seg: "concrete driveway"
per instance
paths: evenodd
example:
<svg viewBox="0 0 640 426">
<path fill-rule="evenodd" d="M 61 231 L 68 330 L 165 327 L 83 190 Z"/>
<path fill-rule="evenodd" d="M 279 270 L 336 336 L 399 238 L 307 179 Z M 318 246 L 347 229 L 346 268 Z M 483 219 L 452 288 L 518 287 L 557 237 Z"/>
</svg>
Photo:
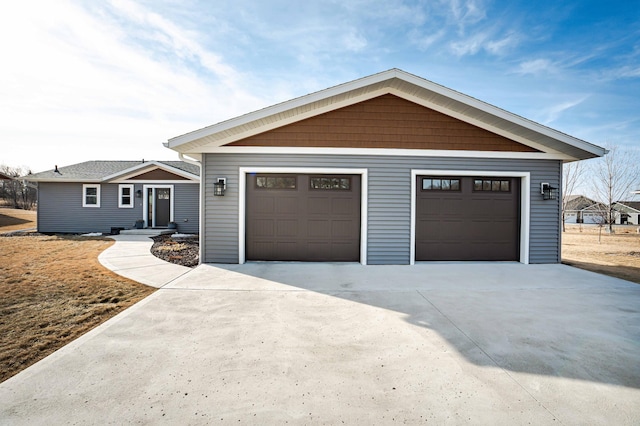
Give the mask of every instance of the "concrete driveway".
<svg viewBox="0 0 640 426">
<path fill-rule="evenodd" d="M 525 265 L 508 263 L 422 264 L 411 266 L 364 266 L 353 264 L 261 264 L 231 265 L 203 265 L 171 282 L 150 297 L 37 364 L 0 385 L 0 424 L 121 424 L 394 424 L 640 424 L 640 285 L 560 265 Z"/>
</svg>

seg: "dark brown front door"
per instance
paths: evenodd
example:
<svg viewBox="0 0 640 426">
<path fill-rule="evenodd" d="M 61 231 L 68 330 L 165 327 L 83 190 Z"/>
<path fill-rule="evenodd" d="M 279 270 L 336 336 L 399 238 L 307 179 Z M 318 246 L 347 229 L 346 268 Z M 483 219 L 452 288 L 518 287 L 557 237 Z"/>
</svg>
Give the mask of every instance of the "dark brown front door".
<svg viewBox="0 0 640 426">
<path fill-rule="evenodd" d="M 515 261 L 519 260 L 520 210 L 520 179 L 500 177 L 467 177 L 417 176 L 416 232 L 416 260 L 476 260 Z"/>
<path fill-rule="evenodd" d="M 169 188 L 155 188 L 155 221 L 153 225 L 155 227 L 163 227 L 167 226 L 170 220 L 170 215 L 171 203 L 170 196 L 171 192 Z"/>
<path fill-rule="evenodd" d="M 288 261 L 359 261 L 360 255 L 360 175 L 306 175 L 284 174 L 252 174 L 247 176 L 246 224 L 246 260 Z"/>
</svg>

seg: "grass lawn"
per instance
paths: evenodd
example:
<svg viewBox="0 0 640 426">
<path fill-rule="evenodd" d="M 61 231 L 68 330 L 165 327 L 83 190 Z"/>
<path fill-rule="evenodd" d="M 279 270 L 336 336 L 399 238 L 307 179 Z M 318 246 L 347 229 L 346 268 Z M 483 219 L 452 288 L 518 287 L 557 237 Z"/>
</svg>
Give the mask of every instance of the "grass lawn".
<svg viewBox="0 0 640 426">
<path fill-rule="evenodd" d="M 0 208 L 0 232 L 19 230 L 33 228 L 37 228 L 36 219 L 36 211 L 30 210 L 23 210 L 1 207 Z"/>
<path fill-rule="evenodd" d="M 565 264 L 635 282 L 640 284 L 640 236 L 637 232 L 637 226 L 616 226 L 614 234 L 607 234 L 603 228 L 601 235 L 599 228 L 593 225 L 589 226 L 567 225 L 566 232 L 562 233 L 562 260 Z"/>
<path fill-rule="evenodd" d="M 105 238 L 88 238 L 73 236 L 4 236 L 0 234 L 0 382 L 5 380 L 90 330 L 155 291 L 155 289 L 124 278 L 104 268 L 97 260 L 98 255 L 115 242 Z M 31 212 L 2 208 L 0 212 L 0 233 L 18 228 L 27 228 L 35 226 L 32 222 L 15 222 L 27 220 Z"/>
</svg>

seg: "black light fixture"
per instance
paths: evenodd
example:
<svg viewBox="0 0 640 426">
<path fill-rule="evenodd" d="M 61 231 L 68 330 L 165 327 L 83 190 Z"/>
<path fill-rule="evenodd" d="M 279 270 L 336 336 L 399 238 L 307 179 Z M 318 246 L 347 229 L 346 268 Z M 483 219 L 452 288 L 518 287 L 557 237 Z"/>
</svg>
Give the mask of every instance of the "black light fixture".
<svg viewBox="0 0 640 426">
<path fill-rule="evenodd" d="M 226 178 L 216 178 L 213 184 L 214 194 L 214 196 L 224 196 L 226 189 Z"/>
<path fill-rule="evenodd" d="M 557 199 L 558 193 L 558 188 L 553 187 L 548 183 L 541 183 L 541 193 L 543 197 L 543 200 L 553 200 Z"/>
<path fill-rule="evenodd" d="M 139 189 L 135 192 L 136 198 L 141 198 L 142 196 L 142 190 Z"/>
</svg>

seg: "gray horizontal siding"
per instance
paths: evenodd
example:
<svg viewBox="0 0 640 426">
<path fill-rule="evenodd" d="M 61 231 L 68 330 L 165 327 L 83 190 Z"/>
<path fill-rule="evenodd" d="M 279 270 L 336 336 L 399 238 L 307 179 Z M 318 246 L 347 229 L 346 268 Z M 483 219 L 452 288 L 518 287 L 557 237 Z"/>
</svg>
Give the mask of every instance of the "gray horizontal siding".
<svg viewBox="0 0 640 426">
<path fill-rule="evenodd" d="M 37 219 L 39 232 L 48 233 L 83 233 L 96 232 L 109 233 L 112 227 L 119 227 L 127 229 L 133 228 L 135 221 L 143 218 L 143 198 L 134 198 L 134 208 L 118 208 L 118 184 L 101 184 L 100 208 L 82 207 L 83 195 L 83 184 L 77 183 L 40 182 L 38 186 L 38 214 Z M 174 219 L 178 224 L 179 232 L 197 233 L 199 218 L 199 184 L 174 184 Z M 143 189 L 143 184 L 134 184 L 134 192 Z"/>
<path fill-rule="evenodd" d="M 132 228 L 137 219 L 142 219 L 143 213 L 142 198 L 134 198 L 134 208 L 118 208 L 118 184 L 102 184 L 100 197 L 101 206 L 97 208 L 93 207 L 82 207 L 83 197 L 83 183 L 65 183 L 41 182 L 38 186 L 38 231 L 45 233 L 80 233 L 99 232 L 106 233 L 110 232 L 112 227 Z M 143 189 L 141 184 L 134 186 L 134 191 Z"/>
<path fill-rule="evenodd" d="M 368 168 L 368 240 L 367 255 L 369 264 L 408 264 L 410 259 L 411 169 L 499 171 L 531 172 L 531 206 L 530 263 L 557 263 L 559 259 L 559 201 L 543 201 L 539 190 L 541 182 L 548 182 L 559 188 L 561 163 L 554 160 L 526 160 L 383 156 L 361 156 L 246 154 L 205 154 L 203 180 L 205 197 L 204 238 L 204 263 L 237 263 L 239 255 L 238 238 L 238 209 L 239 167 L 311 167 L 334 168 Z M 216 177 L 227 177 L 227 191 L 224 197 L 213 197 L 212 183 Z"/>
<path fill-rule="evenodd" d="M 184 184 L 174 184 L 174 221 L 176 222 L 178 231 L 184 233 L 197 234 L 199 231 L 199 184 Z"/>
</svg>

